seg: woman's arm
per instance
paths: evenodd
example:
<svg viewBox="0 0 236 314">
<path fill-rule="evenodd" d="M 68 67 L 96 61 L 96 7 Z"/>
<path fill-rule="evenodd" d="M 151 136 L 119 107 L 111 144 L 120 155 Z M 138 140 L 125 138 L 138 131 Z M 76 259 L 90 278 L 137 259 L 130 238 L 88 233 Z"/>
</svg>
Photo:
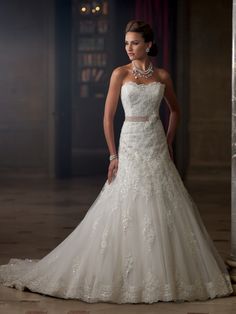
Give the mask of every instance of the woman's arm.
<svg viewBox="0 0 236 314">
<path fill-rule="evenodd" d="M 172 80 L 169 74 L 166 70 L 162 69 L 160 77 L 161 77 L 162 81 L 165 85 L 165 90 L 164 97 L 170 111 L 169 122 L 166 136 L 169 149 L 172 160 L 173 160 L 173 156 L 172 145 L 176 132 L 177 126 L 179 122 L 180 116 L 180 107 L 179 107 L 176 95 L 174 91 Z"/>
<path fill-rule="evenodd" d="M 117 151 L 115 146 L 114 133 L 114 125 L 113 123 L 118 103 L 122 81 L 122 72 L 121 68 L 116 68 L 112 73 L 111 77 L 108 91 L 106 99 L 104 113 L 103 122 L 104 132 L 110 155 L 117 155 Z M 118 168 L 118 161 L 119 160 L 115 159 L 110 162 L 108 173 L 108 182 L 110 183 L 114 174 L 115 174 Z"/>
</svg>

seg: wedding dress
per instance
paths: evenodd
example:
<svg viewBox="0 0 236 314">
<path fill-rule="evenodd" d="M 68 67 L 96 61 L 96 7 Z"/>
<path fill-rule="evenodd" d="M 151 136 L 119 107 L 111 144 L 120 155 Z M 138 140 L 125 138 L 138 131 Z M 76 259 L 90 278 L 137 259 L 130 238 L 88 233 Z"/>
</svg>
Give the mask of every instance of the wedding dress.
<svg viewBox="0 0 236 314">
<path fill-rule="evenodd" d="M 164 95 L 165 85 L 159 82 L 154 82 L 147 84 L 138 84 L 132 81 L 124 83 L 121 89 L 121 98 L 126 118 L 121 129 L 118 153 L 119 155 L 118 172 L 109 185 L 107 180 L 102 189 L 84 218 L 71 234 L 53 250 L 41 260 L 11 258 L 8 264 L 0 266 L 0 281 L 3 285 L 23 290 L 27 288 L 31 291 L 66 299 L 78 299 L 91 303 L 101 301 L 119 303 L 151 303 L 159 301 L 182 301 L 205 300 L 230 295 L 233 291 L 227 269 L 208 234 L 195 204 L 185 187 L 169 155 L 164 129 L 158 114 L 160 103 Z"/>
</svg>

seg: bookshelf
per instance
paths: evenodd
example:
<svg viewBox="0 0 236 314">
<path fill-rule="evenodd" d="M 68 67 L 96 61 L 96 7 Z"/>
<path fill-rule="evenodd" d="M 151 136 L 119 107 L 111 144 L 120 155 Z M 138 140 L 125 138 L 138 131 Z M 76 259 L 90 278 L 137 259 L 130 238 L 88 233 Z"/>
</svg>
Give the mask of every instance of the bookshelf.
<svg viewBox="0 0 236 314">
<path fill-rule="evenodd" d="M 105 101 L 113 62 L 112 53 L 112 44 L 113 40 L 112 31 L 112 0 L 96 1 L 89 1 L 73 0 L 72 3 L 72 164 L 72 175 L 85 175 L 103 173 L 107 171 L 107 165 L 105 161 L 108 155 L 107 146 L 105 140 L 103 128 L 103 117 Z"/>
</svg>

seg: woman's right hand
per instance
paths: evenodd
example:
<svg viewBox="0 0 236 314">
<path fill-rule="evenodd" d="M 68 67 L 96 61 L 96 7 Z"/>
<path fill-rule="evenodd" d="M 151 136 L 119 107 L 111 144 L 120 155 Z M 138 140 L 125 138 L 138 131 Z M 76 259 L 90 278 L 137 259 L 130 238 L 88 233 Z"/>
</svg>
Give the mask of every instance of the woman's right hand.
<svg viewBox="0 0 236 314">
<path fill-rule="evenodd" d="M 113 179 L 114 176 L 115 178 L 118 168 L 118 158 L 115 158 L 117 159 L 112 159 L 114 160 L 110 161 L 110 164 L 108 170 L 108 183 L 110 184 Z"/>
</svg>

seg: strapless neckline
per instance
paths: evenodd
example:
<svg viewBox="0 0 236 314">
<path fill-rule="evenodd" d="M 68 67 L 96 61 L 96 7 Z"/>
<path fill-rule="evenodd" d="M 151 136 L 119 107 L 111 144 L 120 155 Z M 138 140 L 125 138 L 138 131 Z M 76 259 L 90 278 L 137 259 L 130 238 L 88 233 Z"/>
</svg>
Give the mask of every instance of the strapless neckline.
<svg viewBox="0 0 236 314">
<path fill-rule="evenodd" d="M 123 84 L 122 84 L 121 88 L 125 86 L 126 85 L 130 84 L 136 86 L 146 86 L 144 87 L 156 84 L 162 86 L 166 87 L 165 86 L 165 84 L 159 81 L 155 81 L 148 83 L 144 84 L 146 83 L 137 83 L 133 81 L 127 81 Z"/>
</svg>

